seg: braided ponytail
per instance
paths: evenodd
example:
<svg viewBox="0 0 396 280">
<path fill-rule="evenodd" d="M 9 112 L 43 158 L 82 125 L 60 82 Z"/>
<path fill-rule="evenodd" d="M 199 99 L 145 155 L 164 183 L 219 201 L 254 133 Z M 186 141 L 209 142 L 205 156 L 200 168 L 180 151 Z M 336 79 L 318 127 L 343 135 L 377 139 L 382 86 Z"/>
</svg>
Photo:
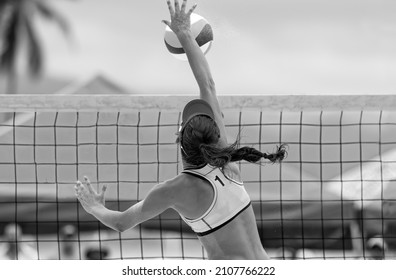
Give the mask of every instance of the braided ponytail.
<svg viewBox="0 0 396 280">
<path fill-rule="evenodd" d="M 281 162 L 287 155 L 287 150 L 286 152 L 287 146 L 286 144 L 282 144 L 279 146 L 277 146 L 277 151 L 274 153 L 268 154 L 264 153 L 263 156 L 265 158 L 269 160 L 273 163 Z"/>
<path fill-rule="evenodd" d="M 210 144 L 200 144 L 199 148 L 204 161 L 204 162 L 217 167 L 222 167 L 224 166 L 232 160 L 233 145 L 230 146 L 222 149 L 216 147 L 216 145 Z"/>
<path fill-rule="evenodd" d="M 267 153 L 263 153 L 256 149 L 251 147 L 247 147 L 237 148 L 238 142 L 236 142 L 225 148 L 218 148 L 214 145 L 206 144 L 200 144 L 200 150 L 203 158 L 205 162 L 213 166 L 222 167 L 226 165 L 227 163 L 232 162 L 244 160 L 253 163 L 255 163 L 259 161 L 263 158 L 267 159 L 273 163 L 281 162 L 285 158 L 287 154 L 286 145 L 282 144 L 283 145 L 277 146 L 276 152 L 268 154 Z"/>
<path fill-rule="evenodd" d="M 247 146 L 239 148 L 239 141 L 236 141 L 232 144 L 224 148 L 219 148 L 218 143 L 220 136 L 220 131 L 214 120 L 206 116 L 199 115 L 190 120 L 183 130 L 183 135 L 179 135 L 179 140 L 181 145 L 183 158 L 187 162 L 193 165 L 198 166 L 206 163 L 218 167 L 223 167 L 230 162 L 234 162 L 243 160 L 254 163 L 258 162 L 263 158 L 267 159 L 273 163 L 280 162 L 287 156 L 286 146 L 283 144 L 278 146 L 276 152 L 268 154 Z"/>
<path fill-rule="evenodd" d="M 277 151 L 271 154 L 263 153 L 253 148 L 249 147 L 243 147 L 236 150 L 232 153 L 232 156 L 231 161 L 238 161 L 243 160 L 254 163 L 258 161 L 262 158 L 268 159 L 269 160 L 273 163 L 280 162 L 284 159 L 287 153 L 286 148 L 287 147 L 283 144 L 279 146 L 277 146 Z"/>
</svg>

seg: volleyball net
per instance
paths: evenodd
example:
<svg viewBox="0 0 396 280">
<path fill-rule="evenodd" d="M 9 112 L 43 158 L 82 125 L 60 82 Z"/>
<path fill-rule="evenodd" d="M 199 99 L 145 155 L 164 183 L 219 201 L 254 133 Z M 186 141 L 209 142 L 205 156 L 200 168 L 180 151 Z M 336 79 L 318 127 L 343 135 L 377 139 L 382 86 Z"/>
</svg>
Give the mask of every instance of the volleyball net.
<svg viewBox="0 0 396 280">
<path fill-rule="evenodd" d="M 175 141 L 181 119 L 181 109 L 193 96 L 27 96 L 0 96 L 0 217 L 0 247 L 6 247 L 16 243 L 15 258 L 56 259 L 203 259 L 207 257 L 197 238 L 174 211 L 167 211 L 157 217 L 123 233 L 118 233 L 108 229 L 84 211 L 74 196 L 74 183 L 87 175 L 93 184 L 107 185 L 106 207 L 122 211 L 143 198 L 154 185 L 177 175 L 182 170 L 180 150 Z M 251 198 L 262 243 L 273 259 L 396 259 L 396 102 L 393 96 L 377 96 L 220 96 L 228 136 L 231 141 L 240 135 L 241 144 L 254 147 L 264 152 L 273 152 L 280 143 L 288 144 L 288 157 L 280 164 L 263 163 L 259 164 L 239 163 L 245 186 Z"/>
</svg>

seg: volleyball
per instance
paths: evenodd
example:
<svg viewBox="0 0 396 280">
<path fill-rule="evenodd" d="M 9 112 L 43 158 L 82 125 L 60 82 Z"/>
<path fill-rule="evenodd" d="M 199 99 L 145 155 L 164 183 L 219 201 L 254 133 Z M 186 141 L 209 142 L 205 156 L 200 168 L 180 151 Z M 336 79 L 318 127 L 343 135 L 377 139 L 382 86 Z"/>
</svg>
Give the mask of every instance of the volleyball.
<svg viewBox="0 0 396 280">
<path fill-rule="evenodd" d="M 211 47 L 213 40 L 213 31 L 211 26 L 207 20 L 203 17 L 197 14 L 193 13 L 191 15 L 191 31 L 193 35 L 199 46 L 204 54 L 208 53 Z M 165 29 L 164 40 L 165 44 L 169 52 L 174 56 L 179 59 L 184 60 L 188 60 L 184 50 L 181 45 L 175 33 L 174 33 L 167 25 Z"/>
</svg>

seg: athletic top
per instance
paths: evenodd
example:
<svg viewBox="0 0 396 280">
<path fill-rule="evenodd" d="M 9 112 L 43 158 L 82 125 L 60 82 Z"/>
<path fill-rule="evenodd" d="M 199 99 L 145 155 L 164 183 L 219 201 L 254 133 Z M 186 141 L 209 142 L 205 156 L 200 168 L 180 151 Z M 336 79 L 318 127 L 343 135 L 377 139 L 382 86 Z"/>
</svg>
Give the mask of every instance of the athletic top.
<svg viewBox="0 0 396 280">
<path fill-rule="evenodd" d="M 199 177 L 204 179 L 211 183 L 214 191 L 214 197 L 212 203 L 205 213 L 198 218 L 194 219 L 191 219 L 181 216 L 184 221 L 191 227 L 198 236 L 203 236 L 212 233 L 230 222 L 248 207 L 251 203 L 250 198 L 245 189 L 243 183 L 234 180 L 228 177 L 218 168 L 207 164 L 201 168 L 197 169 L 186 169 L 181 173 L 184 173 Z"/>
</svg>

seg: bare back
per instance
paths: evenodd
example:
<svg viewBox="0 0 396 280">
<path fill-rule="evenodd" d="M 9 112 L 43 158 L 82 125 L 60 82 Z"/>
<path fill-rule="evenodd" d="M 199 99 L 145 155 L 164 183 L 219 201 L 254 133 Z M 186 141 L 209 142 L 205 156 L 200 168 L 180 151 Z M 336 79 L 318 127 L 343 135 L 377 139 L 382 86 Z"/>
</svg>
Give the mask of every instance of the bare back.
<svg viewBox="0 0 396 280">
<path fill-rule="evenodd" d="M 207 252 L 209 259 L 245 259 L 249 260 L 270 259 L 263 248 L 258 233 L 255 218 L 252 207 L 250 205 L 246 210 L 239 215 L 231 222 L 217 231 L 207 236 L 199 237 L 200 240 Z"/>
<path fill-rule="evenodd" d="M 262 246 L 258 232 L 255 217 L 252 206 L 250 204 L 244 210 L 220 228 L 204 236 L 198 236 L 208 255 L 209 259 L 269 259 L 269 258 Z M 181 191 L 177 193 L 180 195 L 179 203 L 175 206 L 175 210 L 182 216 L 194 219 L 204 214 L 212 204 L 214 199 L 214 190 L 212 185 L 207 180 L 186 174 L 180 174 L 178 187 Z M 230 169 L 228 173 L 231 177 L 235 177 L 231 179 L 239 179 L 239 172 L 235 173 Z"/>
</svg>

